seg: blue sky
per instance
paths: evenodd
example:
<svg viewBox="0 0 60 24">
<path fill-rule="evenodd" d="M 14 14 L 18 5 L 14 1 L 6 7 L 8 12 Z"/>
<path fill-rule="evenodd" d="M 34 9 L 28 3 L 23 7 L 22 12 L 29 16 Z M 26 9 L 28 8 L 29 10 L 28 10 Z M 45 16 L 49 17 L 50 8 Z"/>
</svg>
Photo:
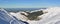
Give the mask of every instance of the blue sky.
<svg viewBox="0 0 60 24">
<path fill-rule="evenodd" d="M 3 8 L 40 8 L 43 7 L 41 8 L 48 7 L 60 7 L 60 0 L 0 0 L 0 7 Z"/>
</svg>

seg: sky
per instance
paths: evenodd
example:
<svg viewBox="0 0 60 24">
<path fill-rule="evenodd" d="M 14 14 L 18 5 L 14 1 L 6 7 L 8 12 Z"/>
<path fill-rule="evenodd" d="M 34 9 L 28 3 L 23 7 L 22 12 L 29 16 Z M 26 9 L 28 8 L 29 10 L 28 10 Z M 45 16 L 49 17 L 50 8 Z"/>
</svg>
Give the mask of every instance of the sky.
<svg viewBox="0 0 60 24">
<path fill-rule="evenodd" d="M 60 7 L 60 0 L 0 0 L 0 8 L 39 8 L 52 7 Z"/>
</svg>

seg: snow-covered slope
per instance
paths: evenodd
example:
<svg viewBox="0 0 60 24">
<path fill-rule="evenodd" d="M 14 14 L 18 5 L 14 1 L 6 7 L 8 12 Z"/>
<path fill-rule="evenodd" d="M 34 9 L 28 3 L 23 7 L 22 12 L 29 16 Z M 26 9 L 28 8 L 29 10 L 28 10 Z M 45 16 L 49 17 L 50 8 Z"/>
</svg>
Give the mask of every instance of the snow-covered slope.
<svg viewBox="0 0 60 24">
<path fill-rule="evenodd" d="M 46 9 L 45 11 L 49 12 L 47 13 L 42 15 L 42 19 L 40 20 L 40 24 L 56 24 L 60 24 L 59 20 L 60 22 L 60 7 L 54 7 L 52 8 Z M 59 23 L 57 23 L 57 22 L 58 22 Z"/>
<path fill-rule="evenodd" d="M 23 15 L 20 14 L 25 12 L 21 12 L 13 13 L 15 12 L 10 12 L 11 15 L 15 16 L 18 20 L 27 21 L 27 17 L 26 17 Z"/>
<path fill-rule="evenodd" d="M 60 7 L 56 7 L 52 8 L 49 8 L 45 10 L 42 11 L 47 12 L 49 12 L 42 15 L 41 16 L 42 19 L 38 21 L 27 21 L 31 24 L 60 24 Z"/>
<path fill-rule="evenodd" d="M 45 12 L 49 12 L 42 15 L 41 16 L 42 19 L 38 21 L 33 21 L 35 20 L 32 21 L 28 20 L 26 21 L 30 24 L 60 24 L 60 7 L 51 7 L 53 8 L 48 8 L 45 10 L 42 11 Z M 26 18 L 22 15 L 20 14 L 19 13 L 18 17 L 21 18 L 20 16 L 24 17 L 26 20 L 28 18 Z M 15 14 L 11 14 L 14 15 L 17 17 L 17 15 Z M 23 20 L 24 20 L 25 19 L 23 19 Z"/>
<path fill-rule="evenodd" d="M 8 14 L 8 12 L 3 9 L 0 9 L 0 24 L 27 24 L 23 22 L 25 21 L 21 21 L 20 19 L 20 21 L 14 18 L 12 15 Z"/>
</svg>

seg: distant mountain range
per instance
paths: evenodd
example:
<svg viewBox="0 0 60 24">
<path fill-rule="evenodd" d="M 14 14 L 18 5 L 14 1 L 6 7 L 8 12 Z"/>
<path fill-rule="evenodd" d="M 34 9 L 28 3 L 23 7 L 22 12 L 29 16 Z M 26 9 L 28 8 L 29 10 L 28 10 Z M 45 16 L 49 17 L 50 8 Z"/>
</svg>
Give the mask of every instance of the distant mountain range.
<svg viewBox="0 0 60 24">
<path fill-rule="evenodd" d="M 47 9 L 45 8 L 3 8 L 8 12 L 13 12 L 24 11 L 30 11 L 42 9 Z"/>
</svg>

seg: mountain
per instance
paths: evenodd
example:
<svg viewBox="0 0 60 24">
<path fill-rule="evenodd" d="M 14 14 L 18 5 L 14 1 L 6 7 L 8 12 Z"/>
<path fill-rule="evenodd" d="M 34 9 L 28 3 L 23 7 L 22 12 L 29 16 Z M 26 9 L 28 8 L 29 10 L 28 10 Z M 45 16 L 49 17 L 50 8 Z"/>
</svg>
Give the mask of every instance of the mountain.
<svg viewBox="0 0 60 24">
<path fill-rule="evenodd" d="M 14 17 L 12 15 L 8 14 L 8 12 L 3 9 L 0 9 L 0 24 L 24 24 L 28 23 L 21 20 L 18 20 Z"/>
<path fill-rule="evenodd" d="M 42 11 L 46 12 L 45 11 L 49 12 L 42 15 L 41 16 L 42 19 L 38 20 L 40 21 L 27 21 L 31 24 L 60 24 L 60 7 L 54 7 L 50 8 L 46 8 L 48 9 Z"/>
<path fill-rule="evenodd" d="M 20 17 L 21 16 L 22 17 L 23 15 L 19 14 L 23 12 L 18 12 L 18 14 L 12 14 L 11 16 L 8 12 L 6 12 L 4 9 L 0 9 L 0 24 L 25 24 L 27 21 L 29 24 L 60 24 L 60 7 L 52 7 L 52 8 L 47 8 L 47 9 L 43 10 L 43 12 L 48 12 L 41 15 L 40 16 L 42 18 L 39 20 L 38 21 L 34 21 L 34 20 L 28 20 L 25 22 L 21 20 L 20 20 L 21 18 L 18 20 L 18 17 Z M 17 17 L 17 15 L 19 16 Z M 15 15 L 13 16 L 13 15 Z M 33 12 L 32 12 L 33 13 Z M 36 15 L 37 15 L 37 14 Z M 25 17 L 24 17 L 25 18 Z M 23 20 L 24 20 L 24 19 Z"/>
</svg>

